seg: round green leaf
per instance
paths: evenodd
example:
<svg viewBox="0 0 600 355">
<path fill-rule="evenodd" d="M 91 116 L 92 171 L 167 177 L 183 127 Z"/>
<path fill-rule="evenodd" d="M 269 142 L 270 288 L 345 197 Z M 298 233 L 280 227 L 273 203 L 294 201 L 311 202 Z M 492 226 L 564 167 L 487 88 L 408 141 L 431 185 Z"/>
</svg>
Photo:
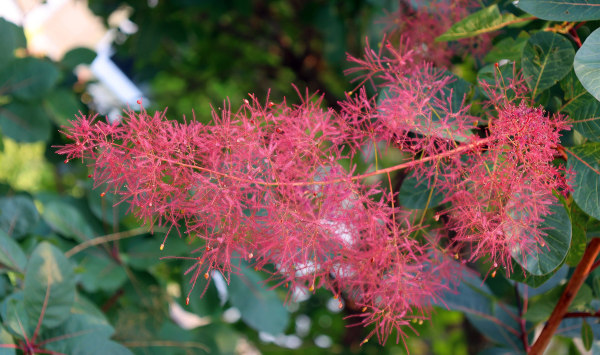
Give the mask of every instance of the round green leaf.
<svg viewBox="0 0 600 355">
<path fill-rule="evenodd" d="M 565 94 L 564 99 L 566 101 L 561 110 L 567 113 L 572 121 L 573 127 L 582 135 L 590 140 L 596 141 L 600 141 L 600 102 L 590 94 L 583 86 L 577 77 L 573 69 L 567 76 L 560 81 L 560 85 Z"/>
<path fill-rule="evenodd" d="M 563 109 L 567 112 L 574 128 L 582 135 L 592 141 L 600 141 L 600 102 L 587 92 L 573 101 Z"/>
<path fill-rule="evenodd" d="M 45 96 L 44 104 L 48 111 L 53 122 L 59 126 L 68 125 L 70 119 L 72 119 L 82 108 L 80 101 L 78 101 L 72 91 L 64 89 L 52 90 L 54 91 Z"/>
<path fill-rule="evenodd" d="M 110 292 L 117 290 L 127 279 L 127 275 L 123 267 L 112 260 L 100 255 L 87 255 L 78 266 L 84 270 L 81 274 L 81 283 L 84 289 L 91 293 L 96 292 L 100 290 Z"/>
<path fill-rule="evenodd" d="M 502 60 L 508 60 L 512 62 L 517 61 L 521 59 L 522 51 L 529 37 L 530 37 L 528 33 L 523 31 L 519 35 L 515 40 L 511 37 L 507 37 L 501 40 L 497 43 L 493 47 L 484 58 L 484 62 L 493 63 L 498 62 Z"/>
<path fill-rule="evenodd" d="M 600 100 L 600 79 L 600 29 L 597 29 L 589 35 L 575 56 L 574 65 L 575 72 L 581 83 L 589 93 L 593 95 L 596 99 Z"/>
<path fill-rule="evenodd" d="M 105 319 L 92 316 L 88 314 L 83 314 L 71 313 L 68 319 L 59 326 L 44 333 L 44 340 L 47 342 L 44 348 L 58 353 L 69 354 L 73 354 L 75 349 L 82 343 L 86 344 L 90 341 L 90 337 L 108 340 L 114 333 L 114 329 Z"/>
<path fill-rule="evenodd" d="M 594 1 L 570 0 L 519 0 L 518 7 L 527 12 L 541 19 L 555 21 L 587 21 L 600 19 L 600 5 Z"/>
<path fill-rule="evenodd" d="M 58 326 L 70 316 L 70 310 L 75 300 L 75 280 L 72 266 L 62 252 L 52 245 L 46 242 L 41 242 L 33 252 L 27 265 L 24 286 L 24 305 L 28 315 L 30 323 L 37 324 L 42 315 L 42 326 L 47 329 Z"/>
<path fill-rule="evenodd" d="M 64 66 L 70 69 L 74 69 L 77 66 L 81 64 L 90 65 L 97 56 L 96 52 L 88 48 L 78 47 L 80 48 L 75 48 L 67 52 L 63 57 L 60 63 Z"/>
<path fill-rule="evenodd" d="M 512 264 L 512 272 L 509 276 L 510 279 L 524 284 L 528 286 L 533 289 L 536 289 L 531 296 L 537 294 L 542 293 L 548 290 L 547 285 L 558 279 L 561 281 L 566 277 L 566 273 L 568 270 L 568 266 L 563 265 L 552 272 L 541 276 L 532 275 L 531 273 L 524 269 L 517 263 L 513 259 Z M 537 289 L 542 289 L 542 291 L 538 293 Z"/>
<path fill-rule="evenodd" d="M 54 64 L 44 60 L 33 57 L 17 58 L 10 62 L 6 68 L 0 75 L 0 88 L 20 99 L 25 100 L 30 100 L 40 98 L 50 91 L 57 81 L 59 77 L 59 73 Z"/>
<path fill-rule="evenodd" d="M 4 265 L 4 266 L 19 272 L 24 273 L 25 268 L 27 263 L 27 258 L 26 256 L 18 244 L 4 232 L 5 231 L 0 230 L 0 265 Z"/>
<path fill-rule="evenodd" d="M 79 210 L 70 204 L 60 201 L 51 201 L 44 205 L 44 209 L 42 215 L 43 218 L 50 227 L 57 232 L 65 236 L 73 238 L 80 242 L 84 242 L 95 237 L 93 230 Z"/>
<path fill-rule="evenodd" d="M 575 171 L 575 175 L 574 190 L 572 195 L 578 206 L 587 214 L 599 220 L 600 218 L 600 143 L 590 143 L 572 148 L 567 161 L 569 167 Z"/>
<path fill-rule="evenodd" d="M 530 252 L 524 260 L 521 250 L 513 253 L 513 259 L 531 274 L 538 276 L 549 274 L 561 266 L 568 253 L 572 235 L 572 231 L 570 217 L 562 204 L 556 204 L 551 207 L 551 213 L 544 217 L 544 221 L 540 224 L 539 228 L 547 234 L 543 237 L 545 246 L 538 245 L 539 251 Z"/>
<path fill-rule="evenodd" d="M 550 32 L 537 32 L 528 40 L 523 49 L 522 58 L 522 63 L 523 73 L 529 87 L 532 91 L 534 98 L 543 91 L 551 87 L 568 74 L 571 69 L 575 53 L 573 46 L 564 36 Z"/>
<path fill-rule="evenodd" d="M 0 229 L 15 238 L 22 237 L 34 229 L 39 219 L 39 214 L 31 198 L 20 195 L 18 196 L 0 198 Z"/>
<path fill-rule="evenodd" d="M 411 209 L 424 209 L 427 205 L 427 208 L 433 208 L 440 204 L 444 197 L 437 189 L 428 187 L 427 181 L 423 181 L 419 182 L 414 176 L 410 176 L 403 181 L 398 197 L 401 206 Z"/>
<path fill-rule="evenodd" d="M 22 28 L 0 17 L 0 33 L 2 34 L 0 37 L 0 72 L 15 58 L 14 53 L 16 49 L 26 47 L 26 39 Z"/>
<path fill-rule="evenodd" d="M 28 142 L 45 141 L 50 138 L 51 123 L 49 117 L 44 110 L 40 103 L 27 103 L 14 101 L 6 106 L 0 106 L 0 126 L 2 133 L 18 142 Z"/>
<path fill-rule="evenodd" d="M 275 335 L 283 333 L 287 326 L 289 319 L 289 314 L 274 290 L 269 290 L 264 284 L 259 274 L 247 268 L 243 268 L 240 275 L 231 274 L 231 281 L 229 287 L 230 301 L 232 305 L 240 310 L 242 319 L 250 327 L 258 331 L 263 331 Z"/>
</svg>

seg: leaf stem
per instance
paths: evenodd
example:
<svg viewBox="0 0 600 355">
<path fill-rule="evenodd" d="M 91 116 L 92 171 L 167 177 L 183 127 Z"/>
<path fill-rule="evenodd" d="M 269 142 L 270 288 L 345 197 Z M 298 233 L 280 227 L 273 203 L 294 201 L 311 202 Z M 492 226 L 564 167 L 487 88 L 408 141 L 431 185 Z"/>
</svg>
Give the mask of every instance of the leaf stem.
<svg viewBox="0 0 600 355">
<path fill-rule="evenodd" d="M 567 313 L 568 308 L 571 303 L 590 272 L 593 264 L 600 251 L 600 238 L 593 238 L 588 245 L 582 259 L 576 268 L 564 291 L 540 335 L 534 343 L 530 350 L 529 355 L 540 355 L 544 352 L 560 323 Z"/>
</svg>

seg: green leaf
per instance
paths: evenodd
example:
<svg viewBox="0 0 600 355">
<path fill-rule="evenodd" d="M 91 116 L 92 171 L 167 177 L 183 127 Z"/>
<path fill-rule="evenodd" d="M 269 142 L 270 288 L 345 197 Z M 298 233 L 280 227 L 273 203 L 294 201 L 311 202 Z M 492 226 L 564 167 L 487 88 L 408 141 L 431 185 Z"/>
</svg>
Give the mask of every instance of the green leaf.
<svg viewBox="0 0 600 355">
<path fill-rule="evenodd" d="M 545 275 L 539 276 L 533 275 L 529 272 L 525 270 L 517 263 L 513 259 L 512 264 L 513 271 L 510 275 L 510 279 L 524 284 L 531 288 L 536 289 L 535 294 L 541 293 L 547 291 L 547 284 L 553 284 L 555 286 L 554 282 L 561 281 L 566 277 L 566 273 L 568 270 L 568 266 L 563 265 L 554 271 Z M 544 290 L 538 292 L 538 289 Z"/>
<path fill-rule="evenodd" d="M 145 239 L 141 236 L 135 240 L 130 240 L 125 249 L 126 251 L 122 259 L 131 267 L 141 270 L 146 270 L 162 262 L 160 258 L 165 256 L 165 252 L 169 255 L 182 255 L 190 250 L 190 246 L 186 243 L 185 239 L 181 238 L 176 235 L 172 235 L 167 239 L 164 250 L 160 251 L 160 244 L 164 238 L 164 234 L 156 232 L 153 237 L 149 239 Z"/>
<path fill-rule="evenodd" d="M 12 294 L 5 298 L 0 306 L 0 315 L 4 325 L 9 332 L 14 336 L 20 339 L 31 338 L 36 324 L 29 321 L 23 300 L 23 292 L 19 291 Z"/>
<path fill-rule="evenodd" d="M 500 303 L 492 296 L 492 292 L 484 282 L 478 277 L 465 271 L 461 282 L 456 290 L 447 292 L 440 298 L 444 301 L 438 305 L 464 313 L 471 323 L 484 335 L 495 342 L 501 344 L 520 344 L 519 338 L 513 334 L 514 330 L 518 332 L 520 325 L 508 313 L 518 314 L 511 306 Z"/>
<path fill-rule="evenodd" d="M 510 82 L 514 77 L 516 68 L 514 62 L 503 62 L 496 68 L 495 64 L 487 65 L 480 69 L 477 75 L 477 80 L 481 88 L 483 82 L 491 87 L 495 94 L 499 93 L 506 96 L 510 100 L 516 96 L 513 89 L 496 88 L 497 80 L 499 85 L 503 82 Z M 483 95 L 489 98 L 488 93 L 484 90 L 482 90 Z"/>
<path fill-rule="evenodd" d="M 5 231 L 0 230 L 0 265 L 4 265 L 4 266 L 19 272 L 23 274 L 27 263 L 27 258 L 25 254 L 17 243 L 4 232 Z"/>
<path fill-rule="evenodd" d="M 520 251 L 513 253 L 513 259 L 531 274 L 538 276 L 549 274 L 561 266 L 568 253 L 572 235 L 572 229 L 569 215 L 562 204 L 555 204 L 550 209 L 551 213 L 544 217 L 544 221 L 540 224 L 539 228 L 545 231 L 547 235 L 543 237 L 545 246 L 538 245 L 539 251 L 534 251 L 527 255 L 525 259 Z"/>
<path fill-rule="evenodd" d="M 128 277 L 122 266 L 102 255 L 88 254 L 78 266 L 84 270 L 81 274 L 81 283 L 84 289 L 88 292 L 93 293 L 100 290 L 108 292 L 112 292 L 116 290 L 126 282 Z"/>
<path fill-rule="evenodd" d="M 40 103 L 27 103 L 18 101 L 14 101 L 6 105 L 0 107 L 0 127 L 4 135 L 13 139 L 18 142 L 26 142 L 47 141 L 50 137 L 51 124 L 50 119 L 42 107 Z"/>
<path fill-rule="evenodd" d="M 523 21 L 511 13 L 505 14 L 501 14 L 498 6 L 495 4 L 480 10 L 472 14 L 460 21 L 456 23 L 442 35 L 436 38 L 436 42 L 456 40 L 458 39 L 478 36 L 484 33 L 495 31 L 509 25 Z"/>
<path fill-rule="evenodd" d="M 568 114 L 574 128 L 582 135 L 592 141 L 600 141 L 600 102 L 587 92 L 582 95 L 572 100 L 563 110 Z"/>
<path fill-rule="evenodd" d="M 15 345 L 15 342 L 11 334 L 1 325 L 0 326 L 0 355 L 15 355 L 16 353 L 16 349 L 8 347 L 8 346 Z M 5 347 L 2 346 L 7 346 Z"/>
<path fill-rule="evenodd" d="M 596 141 L 600 141 L 600 102 L 590 94 L 585 89 L 577 77 L 573 69 L 567 76 L 560 81 L 560 85 L 565 95 L 564 99 L 566 102 L 560 110 L 568 114 L 574 128 L 582 135 L 590 140 Z"/>
<path fill-rule="evenodd" d="M 24 304 L 31 324 L 36 324 L 42 315 L 42 326 L 47 329 L 58 326 L 70 316 L 70 310 L 74 303 L 75 293 L 75 281 L 73 269 L 70 263 L 61 251 L 47 242 L 41 242 L 33 252 L 27 266 L 24 285 Z"/>
<path fill-rule="evenodd" d="M 427 205 L 427 208 L 432 208 L 437 206 L 440 204 L 444 197 L 435 187 L 429 188 L 427 181 L 423 181 L 419 182 L 413 173 L 412 175 L 404 180 L 401 186 L 398 197 L 401 206 L 411 209 L 424 209 Z"/>
<path fill-rule="evenodd" d="M 68 125 L 70 119 L 72 119 L 82 108 L 81 102 L 77 100 L 74 94 L 71 90 L 61 89 L 53 90 L 53 91 L 44 97 L 44 104 L 48 111 L 53 122 L 58 126 Z"/>
<path fill-rule="evenodd" d="M 575 171 L 575 175 L 574 190 L 572 195 L 574 200 L 581 209 L 590 216 L 600 220 L 600 143 L 591 143 L 571 148 L 568 158 L 567 166 Z"/>
<path fill-rule="evenodd" d="M 73 238 L 80 242 L 84 242 L 95 237 L 93 230 L 79 210 L 72 205 L 61 201 L 51 201 L 44 205 L 44 209 L 42 215 L 43 218 L 50 227 L 57 232 L 65 236 Z"/>
<path fill-rule="evenodd" d="M 600 4 L 594 1 L 580 0 L 519 0 L 518 7 L 524 11 L 529 13 L 541 19 L 555 21 L 586 21 L 600 19 Z"/>
<path fill-rule="evenodd" d="M 108 354 L 115 355 L 133 355 L 133 353 L 127 348 L 120 344 L 116 342 L 98 337 L 86 337 L 84 341 L 79 342 L 74 348 L 71 354 L 74 355 L 104 355 Z"/>
<path fill-rule="evenodd" d="M 449 80 L 444 87 L 433 94 L 436 100 L 426 106 L 429 110 L 425 109 L 427 117 L 421 115 L 417 117 L 417 122 L 411 123 L 410 129 L 412 133 L 429 136 L 436 136 L 447 139 L 463 142 L 467 141 L 472 134 L 468 128 L 461 131 L 457 130 L 460 125 L 454 124 L 458 119 L 453 115 L 448 118 L 448 113 L 457 113 L 464 108 L 462 103 L 466 96 L 471 90 L 471 85 L 463 79 L 455 75 L 449 71 L 444 71 L 439 80 Z M 377 101 L 377 105 L 382 112 L 386 110 L 389 105 L 394 105 L 397 98 L 392 87 L 386 87 L 379 91 Z"/>
<path fill-rule="evenodd" d="M 586 227 L 588 220 L 588 216 L 579 209 L 576 203 L 572 203 L 570 212 L 572 227 L 573 231 L 571 245 L 565 262 L 570 266 L 574 267 L 578 265 L 584 254 L 587 244 Z"/>
<path fill-rule="evenodd" d="M 43 340 L 46 344 L 44 348 L 58 353 L 71 354 L 75 354 L 75 349 L 81 345 L 87 345 L 93 338 L 97 338 L 107 340 L 114 334 L 115 330 L 105 319 L 92 316 L 88 314 L 81 314 L 71 313 L 68 319 L 59 326 L 43 333 Z"/>
<path fill-rule="evenodd" d="M 423 126 L 426 124 L 433 124 L 434 127 L 441 125 L 437 122 L 446 121 L 445 125 L 450 125 L 452 131 L 447 130 L 439 135 L 446 138 L 461 142 L 466 142 L 472 134 L 469 129 L 459 132 L 457 130 L 458 125 L 453 125 L 457 118 L 447 118 L 446 110 L 452 113 L 457 113 L 464 108 L 463 102 L 471 90 L 471 84 L 449 71 L 445 71 L 442 78 L 450 78 L 448 84 L 443 87 L 443 89 L 436 93 L 435 97 L 441 103 L 443 103 L 443 107 L 432 104 L 431 108 L 432 112 L 431 119 L 423 122 Z M 426 128 L 423 133 L 427 134 Z"/>
<path fill-rule="evenodd" d="M 532 92 L 534 98 L 541 92 L 551 87 L 568 74 L 571 69 L 575 53 L 573 46 L 564 36 L 554 33 L 541 31 L 536 33 L 528 40 L 523 49 L 522 60 L 523 73 L 527 83 Z"/>
<path fill-rule="evenodd" d="M 33 230 L 38 222 L 39 218 L 39 214 L 32 200 L 27 196 L 19 195 L 17 196 L 0 198 L 0 229 L 16 239 L 27 234 Z"/>
<path fill-rule="evenodd" d="M 521 32 L 517 38 L 515 39 L 508 37 L 501 40 L 497 43 L 494 46 L 486 56 L 485 55 L 484 61 L 490 63 L 494 63 L 498 62 L 502 60 L 517 61 L 521 59 L 522 53 L 523 48 L 530 36 L 527 32 Z"/>
<path fill-rule="evenodd" d="M 535 323 L 546 320 L 554 310 L 558 301 L 565 289 L 567 285 L 561 285 L 550 290 L 540 295 L 531 298 L 529 301 L 530 306 L 524 316 L 524 318 Z M 593 293 L 591 288 L 587 284 L 583 284 L 569 307 L 570 312 L 576 310 L 588 304 L 593 299 Z"/>
<path fill-rule="evenodd" d="M 41 98 L 51 90 L 58 80 L 59 76 L 59 72 L 51 62 L 33 57 L 17 58 L 10 62 L 4 71 L 0 75 L 0 92 L 8 92 L 18 98 L 24 100 L 31 100 Z"/>
<path fill-rule="evenodd" d="M 569 267 L 564 265 L 554 272 L 543 276 L 527 276 L 530 282 L 526 283 L 521 281 L 517 285 L 519 291 L 522 297 L 527 298 L 531 298 L 544 293 L 564 283 L 568 279 Z M 515 275 L 521 273 L 520 277 L 522 278 L 522 270 L 513 270 Z M 535 281 L 541 281 L 536 283 Z"/>
<path fill-rule="evenodd" d="M 573 101 L 586 94 L 587 92 L 581 83 L 578 79 L 573 68 L 560 82 L 560 86 L 564 93 L 565 107 L 568 107 L 569 103 Z"/>
<path fill-rule="evenodd" d="M 581 337 L 584 347 L 587 351 L 590 351 L 593 343 L 594 337 L 594 335 L 591 327 L 588 322 L 584 319 L 582 324 L 581 331 Z"/>
<path fill-rule="evenodd" d="M 258 331 L 263 331 L 275 335 L 283 333 L 287 326 L 289 319 L 289 313 L 283 305 L 282 301 L 274 290 L 270 290 L 264 285 L 261 277 L 254 271 L 244 267 L 239 275 L 232 274 L 229 287 L 230 301 L 232 305 L 240 310 L 242 319 L 250 327 Z"/>
<path fill-rule="evenodd" d="M 82 47 L 79 47 L 69 50 L 63 57 L 60 62 L 60 64 L 67 68 L 72 70 L 76 67 L 81 64 L 90 65 L 96 57 L 97 53 L 91 49 Z"/>
<path fill-rule="evenodd" d="M 99 219 L 104 221 L 112 225 L 119 222 L 127 216 L 127 202 L 123 202 L 121 196 L 115 194 L 109 189 L 105 183 L 93 189 L 91 187 L 88 191 L 87 196 L 88 205 L 93 214 Z M 105 196 L 101 196 L 101 192 L 105 192 Z"/>
<path fill-rule="evenodd" d="M 597 79 L 600 74 L 600 29 L 597 29 L 589 35 L 575 56 L 574 63 L 574 70 L 581 83 L 586 90 L 598 100 L 600 100 L 600 83 Z"/>
<path fill-rule="evenodd" d="M 17 48 L 26 48 L 26 39 L 22 28 L 0 17 L 0 32 L 3 36 L 0 36 L 0 72 L 15 58 L 14 53 Z"/>
</svg>

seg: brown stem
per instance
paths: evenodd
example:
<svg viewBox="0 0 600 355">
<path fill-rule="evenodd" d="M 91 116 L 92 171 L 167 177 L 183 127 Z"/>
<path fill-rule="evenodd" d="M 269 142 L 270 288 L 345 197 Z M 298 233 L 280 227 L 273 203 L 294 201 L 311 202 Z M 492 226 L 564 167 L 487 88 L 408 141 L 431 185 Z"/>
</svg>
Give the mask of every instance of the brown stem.
<svg viewBox="0 0 600 355">
<path fill-rule="evenodd" d="M 525 309 L 523 304 L 521 301 L 521 297 L 518 290 L 517 285 L 516 283 L 515 285 L 515 291 L 516 299 L 519 315 L 519 320 L 518 318 L 521 333 L 520 336 L 523 346 L 526 351 L 529 350 L 528 338 L 527 336 L 526 325 L 526 321 L 524 317 L 523 317 Z"/>
<path fill-rule="evenodd" d="M 567 313 L 568 308 L 571 303 L 590 272 L 592 264 L 600 252 L 600 238 L 595 238 L 591 240 L 586 249 L 582 259 L 576 268 L 564 291 L 540 335 L 533 345 L 530 350 L 529 355 L 542 355 L 558 327 L 560 323 Z"/>
<path fill-rule="evenodd" d="M 593 313 L 589 312 L 570 312 L 565 314 L 563 318 L 579 318 L 596 317 L 600 317 L 600 311 L 598 311 Z"/>
</svg>

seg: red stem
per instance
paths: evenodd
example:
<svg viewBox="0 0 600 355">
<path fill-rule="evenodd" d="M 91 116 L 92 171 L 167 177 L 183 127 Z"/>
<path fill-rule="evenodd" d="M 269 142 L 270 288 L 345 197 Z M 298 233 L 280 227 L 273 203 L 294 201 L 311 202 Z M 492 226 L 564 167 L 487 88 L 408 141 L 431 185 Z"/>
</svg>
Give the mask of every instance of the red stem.
<svg viewBox="0 0 600 355">
<path fill-rule="evenodd" d="M 587 246 L 582 259 L 576 268 L 543 330 L 538 338 L 534 343 L 530 350 L 529 355 L 542 355 L 567 312 L 569 306 L 575 297 L 580 288 L 589 274 L 596 258 L 600 252 L 600 238 L 593 238 Z"/>
<path fill-rule="evenodd" d="M 600 317 L 600 311 L 597 311 L 593 313 L 589 312 L 570 312 L 565 314 L 563 318 L 577 318 L 596 317 Z"/>
</svg>

